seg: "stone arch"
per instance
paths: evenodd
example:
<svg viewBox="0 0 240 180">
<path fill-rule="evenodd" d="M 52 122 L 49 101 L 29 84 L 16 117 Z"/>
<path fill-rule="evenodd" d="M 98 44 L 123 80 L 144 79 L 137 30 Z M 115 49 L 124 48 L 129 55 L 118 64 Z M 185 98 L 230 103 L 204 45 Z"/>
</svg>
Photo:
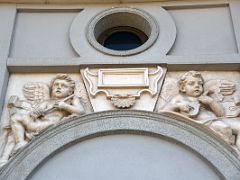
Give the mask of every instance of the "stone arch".
<svg viewBox="0 0 240 180">
<path fill-rule="evenodd" d="M 240 164 L 239 160 L 228 145 L 205 127 L 188 121 L 181 117 L 175 118 L 155 113 L 142 111 L 123 111 L 110 111 L 95 113 L 79 117 L 70 121 L 64 122 L 55 127 L 50 128 L 32 141 L 21 151 L 12 158 L 9 162 L 0 172 L 0 179 L 16 179 L 21 180 L 29 178 L 39 167 L 56 154 L 74 144 L 96 137 L 107 135 L 123 133 L 143 134 L 149 136 L 160 137 L 173 140 L 187 147 L 200 157 L 205 160 L 212 166 L 221 178 L 228 179 L 238 179 L 240 176 Z"/>
</svg>

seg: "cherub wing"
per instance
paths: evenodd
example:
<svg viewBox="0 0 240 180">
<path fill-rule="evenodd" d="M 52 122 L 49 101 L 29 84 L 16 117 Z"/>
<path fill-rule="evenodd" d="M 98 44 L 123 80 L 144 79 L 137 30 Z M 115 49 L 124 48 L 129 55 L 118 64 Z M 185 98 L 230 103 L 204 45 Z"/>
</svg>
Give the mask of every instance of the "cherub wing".
<svg viewBox="0 0 240 180">
<path fill-rule="evenodd" d="M 212 97 L 215 101 L 217 101 L 221 104 L 224 109 L 225 113 L 225 116 L 231 118 L 235 118 L 239 116 L 240 114 L 240 97 L 238 91 L 239 88 L 237 83 L 229 80 L 223 80 L 219 79 L 221 80 L 211 80 L 205 83 L 204 90 L 205 88 L 205 94 Z"/>
<path fill-rule="evenodd" d="M 178 95 L 179 92 L 177 83 L 177 79 L 171 78 L 166 78 L 166 79 L 164 83 L 159 97 L 157 109 L 158 111 L 162 109 L 174 96 Z"/>
<path fill-rule="evenodd" d="M 29 101 L 34 104 L 37 103 L 50 99 L 50 90 L 49 86 L 45 83 L 39 82 L 28 82 L 30 83 L 26 83 L 23 87 L 23 93 L 25 98 Z"/>
<path fill-rule="evenodd" d="M 80 98 L 81 102 L 82 102 L 86 112 L 87 113 L 93 112 L 93 109 L 90 102 L 87 92 L 83 83 L 79 81 L 76 81 L 75 84 L 75 89 L 74 94 Z"/>
<path fill-rule="evenodd" d="M 225 96 L 229 96 L 233 95 L 236 90 L 236 84 L 233 82 L 229 80 L 224 80 L 218 79 L 220 80 L 210 80 L 205 83 L 204 86 L 205 91 L 205 95 L 208 95 L 212 97 L 216 100 L 219 101 L 223 101 L 224 97 Z"/>
</svg>

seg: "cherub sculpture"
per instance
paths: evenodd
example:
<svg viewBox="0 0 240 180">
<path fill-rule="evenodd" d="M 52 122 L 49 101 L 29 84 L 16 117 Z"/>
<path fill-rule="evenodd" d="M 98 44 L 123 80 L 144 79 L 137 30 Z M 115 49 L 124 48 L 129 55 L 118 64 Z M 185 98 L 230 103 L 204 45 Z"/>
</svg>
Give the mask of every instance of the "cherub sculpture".
<svg viewBox="0 0 240 180">
<path fill-rule="evenodd" d="M 178 86 L 179 92 L 177 95 L 173 96 L 173 98 L 167 102 L 163 108 L 158 110 L 160 112 L 165 112 L 163 113 L 169 112 L 169 113 L 173 112 L 178 113 L 192 120 L 201 124 L 205 124 L 206 125 L 213 130 L 218 134 L 226 141 L 230 144 L 233 144 L 234 139 L 232 135 L 232 130 L 228 124 L 221 120 L 220 121 L 221 117 L 224 117 L 224 110 L 220 103 L 215 100 L 211 96 L 214 92 L 210 89 L 204 92 L 204 87 L 203 89 L 204 81 L 202 76 L 199 72 L 195 71 L 189 71 L 182 76 L 178 82 Z"/>
<path fill-rule="evenodd" d="M 70 76 L 66 74 L 59 74 L 51 81 L 51 88 L 49 88 L 47 84 L 43 83 L 35 82 L 25 84 L 23 88 L 23 93 L 27 100 L 19 100 L 18 96 L 11 96 L 8 103 L 9 115 L 9 119 L 7 119 L 3 126 L 3 135 L 5 135 L 5 142 L 2 146 L 2 152 L 0 160 L 0 166 L 5 164 L 8 160 L 11 155 L 16 152 L 20 149 L 24 147 L 33 137 L 39 134 L 45 130 L 49 127 L 54 125 L 65 119 L 69 119 L 70 117 L 82 115 L 85 111 L 81 101 L 83 95 L 81 93 L 81 89 L 78 89 L 76 83 L 72 80 Z"/>
</svg>

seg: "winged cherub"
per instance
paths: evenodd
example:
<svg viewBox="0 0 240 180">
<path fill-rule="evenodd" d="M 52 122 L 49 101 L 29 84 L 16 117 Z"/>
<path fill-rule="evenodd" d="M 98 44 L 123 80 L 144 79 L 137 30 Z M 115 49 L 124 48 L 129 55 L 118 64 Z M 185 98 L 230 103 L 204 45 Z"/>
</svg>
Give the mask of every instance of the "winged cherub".
<svg viewBox="0 0 240 180">
<path fill-rule="evenodd" d="M 175 112 L 179 113 L 194 120 L 199 123 L 208 125 L 211 129 L 217 133 L 226 141 L 230 144 L 233 144 L 232 130 L 228 124 L 221 120 L 224 115 L 224 110 L 220 103 L 215 100 L 210 96 L 213 92 L 211 90 L 204 92 L 204 87 L 203 89 L 204 82 L 203 78 L 200 72 L 194 71 L 188 71 L 182 76 L 178 82 L 179 91 L 180 93 L 172 98 L 165 106 L 163 109 L 166 111 Z"/>
<path fill-rule="evenodd" d="M 5 121 L 5 130 L 7 128 L 8 136 L 0 161 L 3 161 L 2 164 L 6 162 L 9 158 L 11 153 L 15 152 L 25 146 L 32 137 L 40 133 L 49 127 L 56 124 L 62 120 L 75 115 L 77 116 L 86 113 L 80 99 L 80 96 L 77 91 L 75 83 L 69 75 L 65 74 L 59 74 L 52 80 L 50 89 L 45 83 L 28 83 L 24 85 L 23 90 L 24 95 L 28 101 L 21 100 L 16 96 L 11 96 L 8 103 L 9 115 L 10 117 L 6 123 Z"/>
</svg>

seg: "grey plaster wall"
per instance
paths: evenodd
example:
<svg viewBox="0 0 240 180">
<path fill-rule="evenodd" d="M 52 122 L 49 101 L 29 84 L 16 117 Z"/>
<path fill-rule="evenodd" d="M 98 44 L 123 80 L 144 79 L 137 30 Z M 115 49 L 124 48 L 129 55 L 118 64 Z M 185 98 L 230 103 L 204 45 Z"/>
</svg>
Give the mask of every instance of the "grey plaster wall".
<svg viewBox="0 0 240 180">
<path fill-rule="evenodd" d="M 240 70 L 240 0 L 218 0 L 216 1 L 205 1 L 198 4 L 192 1 L 184 2 L 165 3 L 131 4 L 109 4 L 75 5 L 70 7 L 66 5 L 54 5 L 50 6 L 32 5 L 0 4 L 0 115 L 4 103 L 8 80 L 9 73 L 23 72 L 21 73 L 36 72 L 56 73 L 59 72 L 79 72 L 79 65 L 93 65 L 112 64 L 116 65 L 129 64 L 167 64 L 168 70 L 187 70 L 191 69 L 218 70 Z M 96 12 L 116 6 L 129 6 L 139 8 L 145 10 L 155 18 L 159 16 L 157 8 L 162 6 L 168 11 L 174 20 L 176 25 L 177 34 L 175 44 L 167 56 L 160 56 L 158 50 L 159 47 L 156 42 L 150 49 L 143 54 L 127 57 L 114 57 L 98 52 L 97 57 L 94 50 L 87 42 L 87 38 L 82 38 L 86 41 L 82 44 L 83 52 L 87 47 L 91 51 L 84 56 L 78 55 L 71 46 L 69 38 L 69 30 L 72 22 L 80 10 L 87 19 L 91 19 Z M 224 146 L 215 139 L 210 141 L 210 145 L 204 141 L 203 146 L 200 146 L 192 139 L 182 135 L 181 140 L 196 150 L 213 164 L 228 177 L 239 177 L 239 161 L 234 156 L 231 151 Z M 33 143 L 24 151 L 17 156 L 21 159 L 12 159 L 9 166 L 5 170 L 5 175 L 11 171 L 13 167 L 25 171 L 17 171 L 9 176 L 21 177 L 25 178 L 26 173 L 30 173 L 31 165 L 34 165 L 33 169 L 41 162 L 57 151 L 64 143 L 57 147 L 58 143 L 64 142 L 64 138 L 58 141 L 57 136 L 49 145 L 45 137 L 46 142 L 44 147 L 40 147 Z M 154 146 L 177 153 L 186 153 L 181 158 L 192 159 L 192 163 L 201 168 L 203 173 L 209 171 L 209 178 L 218 178 L 209 166 L 195 154 L 183 147 L 164 140 L 144 137 L 140 137 L 143 144 L 148 138 L 149 146 Z M 91 146 L 105 144 L 109 148 L 109 142 L 117 144 L 118 141 L 125 140 L 127 136 L 116 137 L 110 136 L 105 138 L 95 139 L 73 146 L 64 152 L 57 155 L 50 161 L 45 164 L 48 167 L 53 168 L 53 163 L 58 163 L 60 169 L 54 169 L 56 173 L 64 166 L 61 163 L 65 156 L 70 156 L 69 153 L 75 152 L 80 154 Z M 159 134 L 166 133 L 170 136 L 175 135 L 179 135 L 179 130 L 172 134 L 172 131 L 165 132 L 160 126 L 156 129 L 155 125 L 156 117 L 154 121 L 141 123 L 137 120 L 132 124 L 135 130 L 139 128 L 149 128 L 149 126 L 156 131 L 163 130 Z M 124 147 L 132 144 L 138 147 L 137 143 L 139 136 L 128 136 L 129 140 L 125 145 L 119 148 L 119 153 L 121 158 L 125 158 Z M 113 127 L 120 127 L 110 129 L 115 131 L 126 125 L 125 129 L 130 125 L 128 121 L 122 120 L 116 124 L 112 123 Z M 87 132 L 92 130 L 90 125 L 88 130 L 81 132 L 75 130 L 65 136 L 71 135 L 76 138 L 76 134 Z M 74 164 L 92 161 L 89 156 L 83 161 L 84 156 L 78 156 L 79 160 Z M 146 160 L 150 160 L 160 156 L 158 151 L 154 148 L 153 156 L 148 157 Z M 109 121 L 94 124 L 94 126 L 108 126 Z M 35 178 L 41 177 L 44 167 L 32 177 Z M 33 148 L 38 147 L 38 154 L 31 154 Z M 152 164 L 153 170 L 156 166 L 164 166 L 161 162 L 157 162 L 161 164 Z M 99 162 L 108 155 L 95 158 Z M 133 159 L 128 159 L 130 165 L 136 163 Z M 140 170 L 145 170 L 143 166 L 139 170 L 145 175 L 150 175 Z M 100 149 L 94 148 L 103 152 L 106 147 L 102 146 Z M 18 161 L 24 161 L 25 164 L 19 166 Z M 139 150 L 135 159 L 142 155 Z M 34 162 L 35 158 L 42 158 L 38 162 Z M 110 154 L 115 149 L 109 149 Z M 183 168 L 189 165 L 183 163 Z M 147 152 L 152 151 L 146 147 Z M 29 159 L 23 159 L 29 155 Z M 233 176 L 230 172 L 236 172 Z M 174 152 L 175 148 L 180 151 Z M 114 163 L 109 159 L 110 164 Z M 100 168 L 97 172 L 101 173 Z M 145 111 L 143 114 L 148 115 Z M 204 133 L 200 134 L 205 137 Z M 95 142 L 99 139 L 99 143 Z M 217 151 L 217 155 L 213 153 Z M 178 159 L 179 162 L 183 160 Z"/>
<path fill-rule="evenodd" d="M 236 43 L 232 21 L 230 11 L 228 6 L 223 7 L 211 7 L 187 9 L 174 9 L 169 11 L 175 21 L 177 28 L 177 37 L 174 45 L 169 55 L 183 55 L 187 56 L 191 55 L 212 54 L 225 54 L 236 53 L 238 52 Z"/>
<path fill-rule="evenodd" d="M 87 140 L 74 145 L 55 155 L 33 174 L 33 176 L 28 179 L 35 180 L 49 179 L 54 180 L 73 180 L 77 179 L 92 180 L 100 179 L 109 180 L 120 180 L 124 179 L 139 180 L 152 180 L 163 179 L 172 180 L 176 179 L 181 180 L 187 179 L 202 180 L 216 180 L 221 178 L 216 172 L 210 164 L 203 160 L 190 150 L 174 141 L 170 141 L 166 139 L 140 135 L 128 134 L 117 135 L 111 135 L 99 137 Z"/>
<path fill-rule="evenodd" d="M 230 10 L 228 5 L 219 7 L 209 6 L 204 7 L 184 8 L 170 7 L 168 11 L 175 22 L 177 30 L 177 37 L 173 47 L 169 55 L 183 55 L 187 56 L 191 55 L 226 54 L 233 54 L 238 52 Z M 58 13 L 51 9 L 44 12 L 32 11 L 20 11 L 17 15 L 15 31 L 10 57 L 16 58 L 47 57 L 78 57 L 71 46 L 69 40 L 69 31 L 72 21 L 78 14 L 77 12 L 67 12 L 63 10 Z M 116 58 L 102 53 L 95 53 L 96 50 L 86 43 L 85 32 L 87 22 L 86 22 L 79 26 L 79 32 L 83 30 L 83 33 L 78 33 L 78 37 L 74 37 L 74 39 L 81 39 L 81 44 L 78 43 L 82 50 L 80 56 L 83 57 L 93 58 L 97 55 L 100 57 L 107 59 L 111 58 L 115 59 Z M 151 49 L 163 49 L 162 45 L 157 42 L 149 50 L 139 55 L 142 56 L 149 55 L 154 53 L 158 54 L 158 51 L 151 51 Z M 157 20 L 160 18 L 157 15 L 157 9 L 154 5 L 147 8 L 142 7 L 145 11 L 149 13 Z M 79 15 L 85 17 L 85 19 L 89 21 L 95 14 L 90 12 L 90 8 L 85 8 L 84 13 Z M 103 10 L 105 8 L 94 6 L 95 11 Z M 165 28 L 161 25 L 161 21 L 159 21 L 160 31 Z M 106 9 L 111 8 L 106 5 Z M 157 41 L 162 41 L 159 37 Z M 132 56 L 128 58 L 137 58 Z M 138 8 L 138 4 L 134 6 Z M 159 3 L 159 10 L 161 6 Z M 171 29 L 166 31 L 172 31 Z M 159 36 L 161 37 L 161 32 Z"/>
<path fill-rule="evenodd" d="M 36 11 L 28 11 L 18 12 L 16 20 L 15 31 L 12 45 L 10 57 L 19 57 L 17 58 L 25 57 L 23 58 L 32 57 L 75 57 L 77 56 L 75 52 L 72 48 L 69 41 L 69 29 L 72 22 L 75 17 L 80 11 L 76 12 L 66 11 L 63 10 L 59 12 L 58 11 L 50 10 L 46 12 Z"/>
<path fill-rule="evenodd" d="M 16 12 L 16 6 L 14 5 L 0 5 L 0 23 L 1 21 L 0 30 L 0 114 L 1 114 L 5 98 L 5 94 L 6 92 L 9 74 L 8 70 L 7 69 L 7 59 L 9 55 L 10 48 L 10 44 L 12 36 L 13 31 L 14 23 Z"/>
<path fill-rule="evenodd" d="M 125 4 L 121 5 L 117 4 L 61 6 L 19 5 L 16 7 L 18 11 L 15 23 L 15 28 L 11 50 L 8 60 L 8 68 L 10 72 L 42 72 L 71 71 L 77 72 L 78 65 L 114 64 L 167 64 L 170 69 L 177 70 L 190 65 L 203 65 L 206 70 L 217 70 L 221 69 L 236 70 L 240 69 L 239 61 L 240 57 L 239 53 L 240 41 L 239 37 L 240 27 L 239 17 L 240 2 L 235 0 L 224 1 L 191 2 L 158 3 L 138 4 Z M 87 26 L 90 20 L 99 12 L 113 7 L 122 7 L 122 6 L 138 8 L 147 12 L 155 19 L 159 26 L 160 33 L 158 39 L 148 50 L 134 56 L 116 57 L 99 52 L 89 44 L 86 35 Z M 80 30 L 77 36 L 73 37 L 81 49 L 80 54 L 76 53 L 70 42 L 70 35 L 71 23 L 78 17 L 84 20 L 79 26 Z M 176 39 L 168 55 L 163 55 L 159 49 L 169 45 L 167 39 L 170 34 L 165 34 L 163 39 L 162 31 L 167 32 L 171 32 L 176 31 Z M 176 29 L 168 24 L 165 19 L 161 19 L 162 15 L 167 12 L 160 11 L 160 7 L 165 8 L 172 17 L 176 25 Z M 197 66 L 193 69 L 197 69 L 202 66 Z"/>
</svg>

